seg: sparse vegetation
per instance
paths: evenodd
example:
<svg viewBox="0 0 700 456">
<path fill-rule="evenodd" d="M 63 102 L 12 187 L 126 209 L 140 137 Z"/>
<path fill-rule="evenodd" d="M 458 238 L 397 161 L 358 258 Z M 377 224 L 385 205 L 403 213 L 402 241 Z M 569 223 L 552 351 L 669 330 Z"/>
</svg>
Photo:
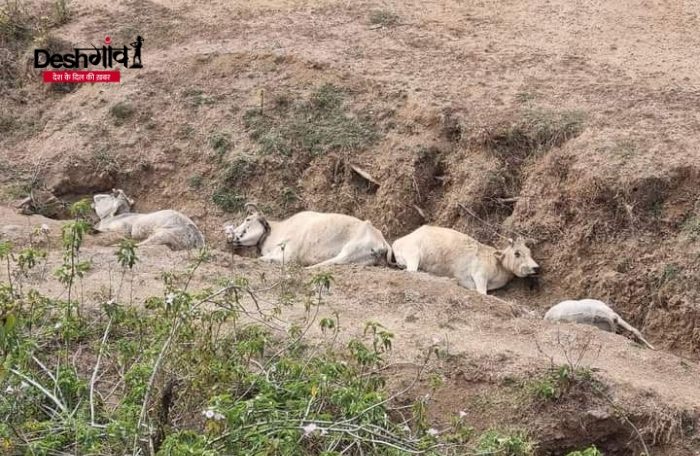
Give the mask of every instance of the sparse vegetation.
<svg viewBox="0 0 700 456">
<path fill-rule="evenodd" d="M 71 11 L 69 5 L 69 0 L 54 0 L 54 17 L 56 25 L 62 25 L 68 23 L 70 19 L 71 15 Z"/>
<path fill-rule="evenodd" d="M 100 172 L 109 173 L 116 173 L 119 169 L 119 163 L 115 156 L 109 150 L 108 146 L 101 146 L 93 152 L 92 159 L 96 170 Z"/>
<path fill-rule="evenodd" d="M 480 437 L 478 446 L 479 454 L 501 454 L 505 456 L 529 456 L 534 454 L 535 444 L 532 440 L 530 440 L 524 432 L 516 432 L 512 434 L 504 434 L 494 430 L 487 432 Z"/>
<path fill-rule="evenodd" d="M 567 454 L 566 456 L 603 456 L 603 452 L 602 454 L 595 446 L 591 446 L 583 450 L 574 451 Z"/>
<path fill-rule="evenodd" d="M 195 88 L 190 88 L 192 89 L 187 89 L 182 92 L 182 96 L 186 101 L 189 106 L 196 108 L 203 105 L 211 105 L 215 104 L 215 99 L 205 94 L 203 90 Z"/>
<path fill-rule="evenodd" d="M 516 100 L 521 103 L 528 103 L 532 101 L 536 98 L 536 93 L 528 91 L 521 91 L 516 94 Z"/>
<path fill-rule="evenodd" d="M 284 209 L 291 205 L 295 203 L 300 199 L 297 193 L 294 189 L 289 187 L 285 187 L 282 191 L 280 197 L 281 195 L 281 204 Z"/>
<path fill-rule="evenodd" d="M 195 174 L 188 179 L 189 187 L 194 190 L 198 190 L 202 188 L 204 181 L 204 177 L 200 174 Z"/>
<path fill-rule="evenodd" d="M 11 200 L 15 200 L 27 197 L 31 190 L 32 186 L 31 182 L 27 181 L 19 181 L 8 185 L 2 188 L 2 195 Z"/>
<path fill-rule="evenodd" d="M 234 190 L 223 187 L 219 187 L 212 195 L 212 202 L 225 212 L 237 212 L 243 209 L 246 202 L 245 196 L 239 194 Z"/>
<path fill-rule="evenodd" d="M 214 150 L 216 160 L 220 163 L 223 159 L 225 155 L 230 149 L 232 145 L 229 134 L 224 132 L 214 132 L 209 139 L 209 143 L 210 147 Z"/>
<path fill-rule="evenodd" d="M 372 11 L 369 16 L 369 21 L 371 25 L 377 25 L 385 27 L 393 26 L 398 24 L 401 18 L 395 13 L 388 10 L 382 9 Z"/>
<path fill-rule="evenodd" d="M 222 176 L 222 181 L 230 185 L 242 184 L 245 180 L 253 175 L 257 167 L 256 161 L 252 158 L 244 156 L 237 156 L 224 168 Z"/>
<path fill-rule="evenodd" d="M 24 1 L 20 0 L 5 0 L 0 7 L 0 38 L 4 41 L 14 42 L 29 40 L 35 32 L 35 25 L 30 14 L 27 9 Z"/>
<path fill-rule="evenodd" d="M 589 369 L 581 367 L 573 368 L 569 365 L 561 365 L 561 366 L 550 368 L 547 372 L 528 382 L 528 389 L 533 396 L 538 400 L 547 401 L 558 400 L 574 387 L 588 384 L 595 381 L 592 373 Z"/>
<path fill-rule="evenodd" d="M 263 154 L 275 154 L 287 157 L 300 153 L 318 156 L 333 150 L 356 150 L 367 146 L 377 140 L 379 136 L 374 125 L 367 116 L 354 117 L 349 115 L 345 102 L 346 93 L 341 89 L 331 84 L 321 85 L 306 101 L 277 104 L 274 113 L 261 112 L 259 108 L 248 110 L 244 115 L 244 122 L 253 140 L 258 143 Z"/>
<path fill-rule="evenodd" d="M 512 154 L 521 159 L 531 153 L 559 146 L 568 140 L 579 135 L 583 130 L 585 115 L 579 111 L 551 111 L 530 109 L 524 112 L 519 120 L 504 127 L 487 133 L 482 139 L 483 144 L 508 159 Z"/>
<path fill-rule="evenodd" d="M 634 156 L 637 151 L 637 146 L 633 141 L 629 140 L 622 140 L 615 143 L 613 147 L 609 150 L 610 154 L 616 157 L 618 157 L 624 160 L 628 159 Z"/>
<path fill-rule="evenodd" d="M 21 125 L 15 117 L 2 114 L 0 117 L 0 134 L 6 135 L 10 133 Z"/>
<path fill-rule="evenodd" d="M 673 264 L 666 264 L 663 269 L 658 279 L 658 287 L 660 288 L 674 281 L 678 278 L 681 273 L 681 269 L 677 265 Z"/>
<path fill-rule="evenodd" d="M 127 102 L 119 102 L 110 107 L 109 112 L 114 117 L 115 121 L 115 125 L 122 125 L 136 113 L 136 109 L 131 103 Z"/>
<path fill-rule="evenodd" d="M 195 133 L 195 128 L 190 125 L 181 125 L 176 134 L 176 138 L 184 140 L 192 139 Z"/>
<path fill-rule="evenodd" d="M 694 215 L 694 214 L 687 217 L 683 223 L 681 229 L 690 239 L 694 241 L 700 239 L 700 216 Z"/>
</svg>

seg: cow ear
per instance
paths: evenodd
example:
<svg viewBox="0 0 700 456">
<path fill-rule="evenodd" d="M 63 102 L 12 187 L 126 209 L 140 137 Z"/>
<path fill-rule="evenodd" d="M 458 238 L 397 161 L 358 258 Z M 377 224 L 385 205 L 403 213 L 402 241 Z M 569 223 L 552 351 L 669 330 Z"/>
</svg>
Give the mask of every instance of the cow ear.
<svg viewBox="0 0 700 456">
<path fill-rule="evenodd" d="M 498 250 L 494 251 L 494 256 L 495 256 L 497 260 L 501 261 L 503 258 L 504 254 L 502 251 Z"/>
</svg>

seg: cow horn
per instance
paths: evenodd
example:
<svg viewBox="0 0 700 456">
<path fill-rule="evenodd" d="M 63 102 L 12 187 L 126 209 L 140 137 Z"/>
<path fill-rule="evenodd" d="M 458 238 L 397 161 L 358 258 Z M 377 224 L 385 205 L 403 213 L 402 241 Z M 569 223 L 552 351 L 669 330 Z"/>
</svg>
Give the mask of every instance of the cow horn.
<svg viewBox="0 0 700 456">
<path fill-rule="evenodd" d="M 255 203 L 246 203 L 244 207 L 249 213 L 251 211 L 251 207 L 253 209 L 255 213 L 261 213 L 261 212 Z"/>
</svg>

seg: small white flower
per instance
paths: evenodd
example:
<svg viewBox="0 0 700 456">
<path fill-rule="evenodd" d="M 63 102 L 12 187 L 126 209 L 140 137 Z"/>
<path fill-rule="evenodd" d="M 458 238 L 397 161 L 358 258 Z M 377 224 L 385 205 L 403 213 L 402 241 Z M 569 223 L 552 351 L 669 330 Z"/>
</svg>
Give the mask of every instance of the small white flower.
<svg viewBox="0 0 700 456">
<path fill-rule="evenodd" d="M 5 390 L 6 393 L 9 394 L 13 393 L 14 392 L 14 388 L 12 386 L 8 386 Z"/>
<path fill-rule="evenodd" d="M 173 303 L 176 297 L 174 293 L 170 293 L 166 296 L 165 303 L 169 306 L 171 306 Z"/>
<path fill-rule="evenodd" d="M 428 435 L 435 436 L 439 434 L 439 431 L 433 428 L 431 428 L 426 431 Z"/>
<path fill-rule="evenodd" d="M 54 329 L 57 330 L 61 328 L 62 327 L 62 323 L 61 322 L 57 322 L 54 326 Z"/>
<path fill-rule="evenodd" d="M 50 231 L 50 229 L 48 225 L 46 224 L 42 224 L 40 228 L 40 232 L 45 235 L 49 233 Z"/>
<path fill-rule="evenodd" d="M 316 431 L 318 427 L 317 426 L 315 423 L 310 423 L 305 426 L 300 427 L 304 430 L 304 436 L 307 436 Z"/>
<path fill-rule="evenodd" d="M 460 418 L 464 418 L 467 414 L 465 411 L 461 410 L 460 412 L 459 410 L 459 416 Z"/>
<path fill-rule="evenodd" d="M 207 419 L 211 419 L 214 418 L 215 414 L 212 410 L 209 409 L 202 412 L 202 413 Z"/>
</svg>

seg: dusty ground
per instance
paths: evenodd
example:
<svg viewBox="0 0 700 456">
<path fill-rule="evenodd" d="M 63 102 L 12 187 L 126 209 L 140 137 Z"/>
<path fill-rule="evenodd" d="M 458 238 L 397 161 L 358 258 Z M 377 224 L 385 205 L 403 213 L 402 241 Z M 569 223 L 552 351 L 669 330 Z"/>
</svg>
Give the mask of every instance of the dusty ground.
<svg viewBox="0 0 700 456">
<path fill-rule="evenodd" d="M 28 182 L 68 201 L 118 186 L 137 199 L 139 212 L 170 207 L 189 214 L 202 228 L 211 246 L 222 249 L 221 222 L 240 217 L 240 202 L 255 200 L 273 217 L 283 217 L 303 208 L 343 212 L 369 219 L 392 240 L 427 222 L 464 230 L 484 242 L 503 244 L 502 236 L 523 235 L 535 240 L 534 254 L 544 271 L 536 289 L 518 281 L 494 295 L 512 304 L 482 299 L 443 280 L 391 271 L 338 268 L 333 271 L 337 281 L 328 302 L 357 331 L 370 316 L 396 332 L 396 362 L 411 362 L 436 339 L 458 355 L 454 365 L 443 366 L 450 387 L 436 410 L 451 414 L 454 403 L 479 396 L 480 389 L 502 393 L 501 407 L 512 402 L 499 379 L 547 364 L 534 341 L 560 360 L 555 340 L 558 329 L 536 321 L 551 304 L 565 298 L 591 297 L 606 300 L 662 351 L 649 353 L 620 337 L 588 329 L 566 328 L 567 334 L 592 334 L 606 348 L 591 362 L 616 387 L 615 394 L 641 416 L 667 416 L 647 404 L 646 396 L 676 412 L 698 409 L 697 363 L 700 350 L 700 130 L 700 70 L 691 50 L 698 47 L 699 5 L 677 1 L 570 2 L 563 0 L 525 2 L 455 1 L 255 1 L 242 4 L 211 2 L 205 7 L 190 1 L 102 2 L 75 2 L 70 20 L 49 33 L 72 44 L 101 43 L 107 33 L 118 43 L 144 35 L 144 70 L 124 70 L 121 84 L 82 86 L 69 93 L 49 91 L 23 63 L 14 87 L 0 86 L 4 111 L 0 120 L 0 203 L 6 206 L 25 196 Z M 338 141 L 317 155 L 305 147 L 314 132 L 300 130 L 294 116 L 303 117 L 319 87 L 329 82 L 342 90 L 346 114 L 362 126 L 347 142 Z M 563 409 L 534 413 L 510 409 L 517 422 L 539 423 L 541 435 L 549 435 L 555 454 L 579 428 L 545 421 L 542 416 L 564 417 Z M 145 254 L 140 293 L 156 293 L 159 269 L 178 255 L 159 249 Z M 605 418 L 596 420 L 618 437 L 588 429 L 615 454 L 627 454 L 635 447 L 628 428 L 611 426 Z M 109 284 L 110 251 L 91 238 L 85 251 L 97 264 L 89 283 Z M 4 207 L 0 213 L 6 235 L 24 238 L 30 222 Z M 684 440 L 673 426 L 673 445 L 654 454 L 691 454 L 698 441 Z M 265 119 L 280 128 L 259 135 L 252 120 L 262 104 Z M 221 252 L 210 270 L 213 275 L 231 274 L 228 255 Z M 246 259 L 233 266 L 251 274 L 276 272 Z M 380 185 L 359 180 L 348 165 L 362 166 Z M 571 407 L 575 421 L 596 407 L 584 402 Z M 234 203 L 225 211 L 215 201 L 222 188 Z M 265 151 L 270 144 L 276 152 L 291 144 L 291 155 Z M 472 365 L 487 366 L 486 374 L 474 375 Z"/>
</svg>

